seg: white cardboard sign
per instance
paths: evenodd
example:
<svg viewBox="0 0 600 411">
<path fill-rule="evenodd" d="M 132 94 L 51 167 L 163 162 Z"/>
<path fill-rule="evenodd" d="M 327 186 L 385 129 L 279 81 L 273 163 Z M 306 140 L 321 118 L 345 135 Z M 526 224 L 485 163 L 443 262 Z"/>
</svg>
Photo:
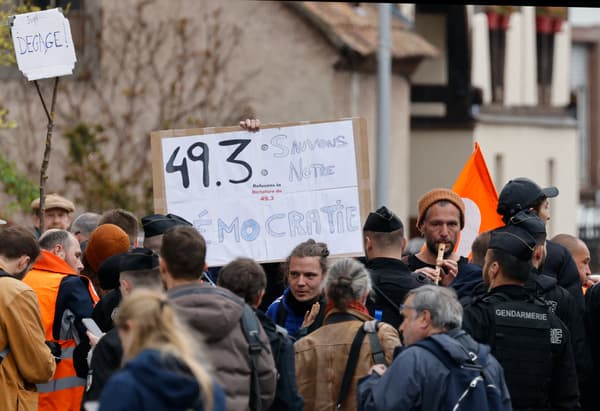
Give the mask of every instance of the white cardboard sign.
<svg viewBox="0 0 600 411">
<path fill-rule="evenodd" d="M 361 208 L 360 190 L 353 120 L 269 128 L 264 126 L 257 134 L 241 130 L 216 133 L 197 134 L 168 138 L 163 132 L 153 133 L 153 150 L 161 149 L 160 173 L 155 173 L 155 197 L 158 186 L 163 184 L 165 209 L 156 211 L 174 213 L 193 223 L 207 241 L 207 263 L 211 266 L 224 265 L 236 257 L 245 256 L 260 261 L 280 261 L 288 255 L 295 245 L 310 238 L 327 243 L 332 255 L 362 255 L 362 213 L 369 212 L 368 203 Z"/>
<path fill-rule="evenodd" d="M 25 13 L 13 16 L 11 31 L 17 63 L 19 68 L 29 81 L 72 74 L 76 60 L 75 49 L 73 44 L 69 22 L 63 15 L 60 9 L 56 8 L 37 12 Z"/>
</svg>

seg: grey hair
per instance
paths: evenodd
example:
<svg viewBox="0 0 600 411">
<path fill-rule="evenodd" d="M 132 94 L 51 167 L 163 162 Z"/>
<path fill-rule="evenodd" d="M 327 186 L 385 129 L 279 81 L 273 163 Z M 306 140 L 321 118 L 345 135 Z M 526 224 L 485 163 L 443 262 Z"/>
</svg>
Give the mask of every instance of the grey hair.
<svg viewBox="0 0 600 411">
<path fill-rule="evenodd" d="M 76 238 L 72 234 L 66 230 L 58 229 L 49 229 L 43 233 L 39 240 L 40 248 L 49 251 L 53 249 L 57 245 L 61 245 L 66 248 L 70 247 L 74 243 L 72 242 L 77 242 Z"/>
<path fill-rule="evenodd" d="M 329 269 L 324 282 L 324 286 L 328 297 L 339 310 L 346 310 L 350 302 L 360 300 L 366 292 L 370 292 L 372 288 L 370 274 L 363 264 L 354 259 L 349 258 L 345 258 L 335 262 Z"/>
<path fill-rule="evenodd" d="M 427 309 L 430 313 L 433 327 L 447 330 L 457 328 L 461 328 L 462 324 L 463 310 L 462 306 L 458 300 L 455 290 L 451 288 L 431 285 L 423 285 L 423 286 L 410 290 L 405 298 L 413 296 L 412 306 L 417 313 Z"/>
<path fill-rule="evenodd" d="M 80 233 L 84 236 L 88 238 L 91 233 L 97 226 L 101 216 L 99 214 L 91 212 L 85 212 L 77 217 L 73 222 L 70 229 L 70 232 L 75 234 Z"/>
</svg>

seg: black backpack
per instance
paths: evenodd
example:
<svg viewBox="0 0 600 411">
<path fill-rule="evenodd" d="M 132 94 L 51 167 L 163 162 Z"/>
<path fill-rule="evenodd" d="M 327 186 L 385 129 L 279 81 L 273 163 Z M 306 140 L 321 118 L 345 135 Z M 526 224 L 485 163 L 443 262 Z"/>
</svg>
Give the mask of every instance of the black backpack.
<svg viewBox="0 0 600 411">
<path fill-rule="evenodd" d="M 500 388 L 494 385 L 486 369 L 488 362 L 488 356 L 481 344 L 476 344 L 477 353 L 467 347 L 470 359 L 460 363 L 448 354 L 439 342 L 431 338 L 425 338 L 406 348 L 417 346 L 427 350 L 440 360 L 449 371 L 448 382 L 445 394 L 445 398 L 442 402 L 442 409 L 453 411 L 505 411 L 511 409 L 503 404 Z M 462 331 L 460 335 L 468 335 Z"/>
</svg>

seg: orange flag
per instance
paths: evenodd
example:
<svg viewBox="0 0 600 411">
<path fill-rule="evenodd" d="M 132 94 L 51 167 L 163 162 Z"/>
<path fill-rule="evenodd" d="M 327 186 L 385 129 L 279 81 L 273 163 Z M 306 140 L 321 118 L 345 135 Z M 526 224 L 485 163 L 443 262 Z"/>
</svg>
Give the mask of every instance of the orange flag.
<svg viewBox="0 0 600 411">
<path fill-rule="evenodd" d="M 460 195 L 465 203 L 465 226 L 461 232 L 459 242 L 456 248 L 456 253 L 465 256 L 470 256 L 471 245 L 479 233 L 499 227 L 504 225 L 500 216 L 496 211 L 498 200 L 498 195 L 478 143 L 476 141 L 474 150 L 471 156 L 464 166 L 453 187 L 453 191 Z"/>
</svg>

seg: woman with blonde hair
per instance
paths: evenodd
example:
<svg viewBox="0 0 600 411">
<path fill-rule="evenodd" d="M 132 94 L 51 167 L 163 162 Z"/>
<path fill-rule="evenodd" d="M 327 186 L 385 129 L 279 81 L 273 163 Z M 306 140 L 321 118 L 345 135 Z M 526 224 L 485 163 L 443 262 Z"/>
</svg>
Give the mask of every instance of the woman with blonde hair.
<svg viewBox="0 0 600 411">
<path fill-rule="evenodd" d="M 206 362 L 197 357 L 201 350 L 178 320 L 173 309 L 165 296 L 154 291 L 140 289 L 135 291 L 122 302 L 115 321 L 124 350 L 124 367 L 107 382 L 100 399 L 100 411 L 137 410 L 169 411 L 182 410 L 205 410 L 220 411 L 225 410 L 225 399 L 223 390 L 208 372 Z"/>
<path fill-rule="evenodd" d="M 304 399 L 305 411 L 320 410 L 357 410 L 355 389 L 358 379 L 367 375 L 375 360 L 391 364 L 394 348 L 400 344 L 398 331 L 389 324 L 375 322 L 366 309 L 365 304 L 371 290 L 371 282 L 369 273 L 363 264 L 353 259 L 345 258 L 334 263 L 330 268 L 324 281 L 325 292 L 327 300 L 323 325 L 312 333 L 294 343 L 295 350 L 296 372 L 298 390 Z M 348 361 L 352 350 L 355 361 Z M 346 384 L 341 383 L 346 378 Z"/>
</svg>

